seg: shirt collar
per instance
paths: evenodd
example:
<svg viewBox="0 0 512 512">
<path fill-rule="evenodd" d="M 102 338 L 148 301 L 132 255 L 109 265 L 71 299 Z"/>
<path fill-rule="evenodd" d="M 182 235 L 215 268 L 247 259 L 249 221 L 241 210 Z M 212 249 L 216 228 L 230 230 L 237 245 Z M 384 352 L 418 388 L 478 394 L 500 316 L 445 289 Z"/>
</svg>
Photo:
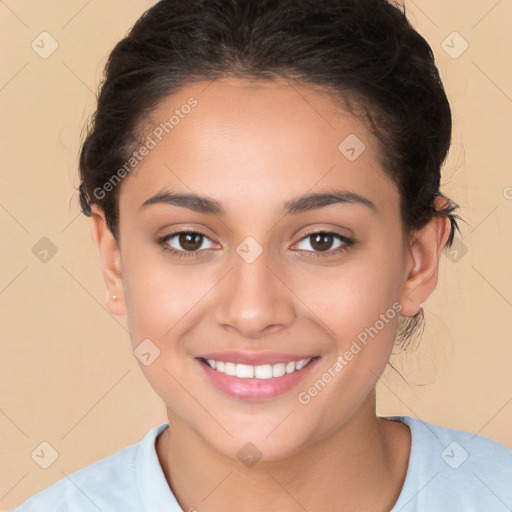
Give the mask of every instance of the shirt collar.
<svg viewBox="0 0 512 512">
<path fill-rule="evenodd" d="M 169 512 L 183 512 L 175 498 L 168 484 L 157 456 L 155 442 L 159 434 L 170 426 L 166 423 L 153 428 L 148 432 L 139 445 L 135 460 L 135 469 L 138 488 L 145 512 L 153 512 L 156 510 L 165 510 Z"/>
</svg>

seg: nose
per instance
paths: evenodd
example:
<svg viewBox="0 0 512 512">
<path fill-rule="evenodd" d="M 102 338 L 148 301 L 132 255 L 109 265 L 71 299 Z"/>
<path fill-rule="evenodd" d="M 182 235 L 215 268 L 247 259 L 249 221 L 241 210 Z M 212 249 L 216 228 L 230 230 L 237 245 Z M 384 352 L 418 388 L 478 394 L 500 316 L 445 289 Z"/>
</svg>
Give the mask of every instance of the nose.
<svg viewBox="0 0 512 512">
<path fill-rule="evenodd" d="M 287 327 L 292 324 L 296 316 L 293 301 L 294 294 L 287 285 L 285 278 L 279 274 L 276 265 L 272 266 L 265 250 L 256 260 L 249 263 L 235 254 L 232 268 L 217 291 L 218 297 L 215 313 L 215 318 L 219 326 L 235 332 L 246 339 L 257 339 L 270 333 Z"/>
</svg>

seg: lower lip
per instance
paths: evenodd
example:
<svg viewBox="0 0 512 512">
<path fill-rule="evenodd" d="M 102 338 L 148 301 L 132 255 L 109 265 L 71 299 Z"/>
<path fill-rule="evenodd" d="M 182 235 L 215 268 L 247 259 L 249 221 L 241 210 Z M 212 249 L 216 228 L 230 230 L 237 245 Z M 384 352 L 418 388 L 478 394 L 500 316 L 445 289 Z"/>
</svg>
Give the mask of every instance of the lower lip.
<svg viewBox="0 0 512 512">
<path fill-rule="evenodd" d="M 239 378 L 214 370 L 200 359 L 196 359 L 210 381 L 217 389 L 231 397 L 254 402 L 269 400 L 277 397 L 289 391 L 300 383 L 317 363 L 318 358 L 313 358 L 306 366 L 295 372 L 278 377 L 274 377 L 270 379 Z"/>
</svg>

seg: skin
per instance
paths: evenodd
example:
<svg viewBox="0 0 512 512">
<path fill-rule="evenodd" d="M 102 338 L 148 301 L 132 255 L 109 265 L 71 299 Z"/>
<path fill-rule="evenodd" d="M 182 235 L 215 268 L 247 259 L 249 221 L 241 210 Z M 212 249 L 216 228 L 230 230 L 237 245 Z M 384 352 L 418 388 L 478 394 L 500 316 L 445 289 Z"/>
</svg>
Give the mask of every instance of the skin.
<svg viewBox="0 0 512 512">
<path fill-rule="evenodd" d="M 361 333 L 397 302 L 404 316 L 413 316 L 436 287 L 439 261 L 450 230 L 448 219 L 435 218 L 408 243 L 401 222 L 398 190 L 381 166 L 376 139 L 360 119 L 338 109 L 326 93 L 283 80 L 254 82 L 232 78 L 210 82 L 195 82 L 168 98 L 154 111 L 146 127 L 158 126 L 193 95 L 199 104 L 153 149 L 124 181 L 120 193 L 120 243 L 113 238 L 100 208 L 93 208 L 92 231 L 107 288 L 107 306 L 113 314 L 127 317 L 133 348 L 148 337 L 162 351 L 152 364 L 140 368 L 166 404 L 170 427 L 157 439 L 156 450 L 165 475 L 182 508 L 201 511 L 300 511 L 306 510 L 387 511 L 395 504 L 405 479 L 410 449 L 410 432 L 408 426 L 375 417 L 375 385 L 389 359 L 397 328 L 398 314 L 307 404 L 300 404 L 297 396 L 318 380 Z M 254 352 L 271 351 L 320 356 L 315 367 L 297 387 L 275 399 L 252 403 L 223 395 L 205 378 L 195 357 L 202 353 L 227 350 Z M 358 203 L 339 203 L 292 215 L 282 216 L 283 203 L 306 193 L 331 191 L 338 188 L 360 194 L 374 203 L 377 211 Z M 147 199 L 165 190 L 207 196 L 223 204 L 225 215 L 203 214 L 176 205 L 156 204 L 140 209 Z M 163 250 L 157 238 L 186 230 L 200 230 L 209 237 L 199 241 L 191 257 L 179 258 Z M 335 232 L 356 241 L 342 252 L 317 259 L 313 256 L 321 252 L 307 234 L 320 231 Z M 367 147 L 352 163 L 337 148 L 349 134 L 355 134 Z M 236 247 L 249 235 L 263 248 L 260 256 L 249 264 L 237 254 Z M 261 460 L 249 468 L 236 457 L 239 450 L 250 441 L 261 453 Z M 185 251 L 176 237 L 166 245 Z M 333 238 L 331 253 L 341 242 Z"/>
</svg>

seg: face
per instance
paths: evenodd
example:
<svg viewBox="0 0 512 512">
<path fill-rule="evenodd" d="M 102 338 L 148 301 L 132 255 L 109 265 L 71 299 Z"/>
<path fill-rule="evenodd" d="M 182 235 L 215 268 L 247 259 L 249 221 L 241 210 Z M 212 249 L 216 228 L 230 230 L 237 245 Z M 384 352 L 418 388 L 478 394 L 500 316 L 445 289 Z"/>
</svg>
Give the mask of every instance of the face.
<svg viewBox="0 0 512 512">
<path fill-rule="evenodd" d="M 289 456 L 332 434 L 363 414 L 375 414 L 369 399 L 391 352 L 409 277 L 416 263 L 404 241 L 397 188 L 381 168 L 376 140 L 361 121 L 336 107 L 327 94 L 283 81 L 250 83 L 239 78 L 191 85 L 161 103 L 147 124 L 152 148 L 122 184 L 120 196 L 120 275 L 124 295 L 116 313 L 126 312 L 133 349 L 145 358 L 141 369 L 167 406 L 170 420 L 184 425 L 217 451 L 234 458 L 245 443 L 252 442 L 268 461 Z M 174 113 L 172 128 L 160 131 Z"/>
</svg>

